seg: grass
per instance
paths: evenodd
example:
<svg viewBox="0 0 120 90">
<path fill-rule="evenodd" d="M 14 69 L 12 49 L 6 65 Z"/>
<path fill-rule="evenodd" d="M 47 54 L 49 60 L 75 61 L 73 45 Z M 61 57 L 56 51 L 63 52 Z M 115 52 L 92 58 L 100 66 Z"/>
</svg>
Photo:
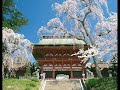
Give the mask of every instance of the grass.
<svg viewBox="0 0 120 90">
<path fill-rule="evenodd" d="M 11 79 L 3 79 L 2 86 L 3 88 L 1 89 L 6 90 L 39 90 L 40 86 L 40 84 L 41 80 L 37 80 L 39 81 L 35 80 L 31 79 L 33 80 L 23 80 L 17 79 L 13 79 L 9 78 Z"/>
<path fill-rule="evenodd" d="M 98 78 L 88 79 L 86 82 L 86 84 L 88 88 L 88 90 L 93 90 L 91 89 L 98 90 L 117 90 L 117 78 L 111 77 L 107 77 L 109 78 Z"/>
</svg>

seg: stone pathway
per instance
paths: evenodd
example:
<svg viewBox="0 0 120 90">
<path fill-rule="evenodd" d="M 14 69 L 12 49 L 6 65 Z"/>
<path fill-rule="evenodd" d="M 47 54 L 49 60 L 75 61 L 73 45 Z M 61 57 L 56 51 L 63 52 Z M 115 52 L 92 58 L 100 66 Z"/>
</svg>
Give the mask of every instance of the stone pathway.
<svg viewBox="0 0 120 90">
<path fill-rule="evenodd" d="M 80 90 L 80 85 L 79 80 L 60 80 L 62 81 L 54 80 L 46 80 L 46 83 L 45 90 Z"/>
</svg>

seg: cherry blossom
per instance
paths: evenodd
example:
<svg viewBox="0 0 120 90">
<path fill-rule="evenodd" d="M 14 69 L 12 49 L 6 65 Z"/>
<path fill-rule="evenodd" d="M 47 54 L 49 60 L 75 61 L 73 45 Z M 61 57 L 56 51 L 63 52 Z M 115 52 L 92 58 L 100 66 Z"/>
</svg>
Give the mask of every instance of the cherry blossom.
<svg viewBox="0 0 120 90">
<path fill-rule="evenodd" d="M 24 35 L 16 33 L 11 29 L 7 28 L 8 27 L 3 27 L 2 32 L 3 37 L 2 39 L 3 47 L 1 47 L 5 50 L 2 52 L 3 56 L 3 64 L 9 68 L 14 68 L 13 65 L 13 63 L 17 62 L 21 63 L 22 62 L 26 63 L 29 62 L 29 58 L 28 53 L 30 53 L 32 49 L 32 47 L 31 43 L 28 39 L 24 39 Z"/>
</svg>

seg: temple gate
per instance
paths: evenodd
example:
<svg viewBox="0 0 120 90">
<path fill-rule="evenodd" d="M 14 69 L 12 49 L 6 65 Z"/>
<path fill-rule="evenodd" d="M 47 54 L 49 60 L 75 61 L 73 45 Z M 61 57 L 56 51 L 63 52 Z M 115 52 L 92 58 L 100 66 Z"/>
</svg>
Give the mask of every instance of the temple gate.
<svg viewBox="0 0 120 90">
<path fill-rule="evenodd" d="M 76 78 L 85 78 L 86 74 L 85 76 L 85 66 L 89 60 L 83 61 L 83 58 L 79 58 L 76 56 L 70 56 L 73 54 L 79 51 L 79 49 L 84 49 L 84 50 L 88 49 L 88 45 L 82 40 L 79 40 L 75 38 L 71 37 L 61 37 L 63 38 L 48 36 L 44 36 L 40 41 L 38 44 L 34 44 L 33 51 L 33 55 L 37 61 L 40 66 L 40 72 L 42 73 L 46 73 L 46 78 L 53 79 L 55 79 L 57 74 L 65 74 L 69 75 L 70 80 L 71 79 Z"/>
</svg>

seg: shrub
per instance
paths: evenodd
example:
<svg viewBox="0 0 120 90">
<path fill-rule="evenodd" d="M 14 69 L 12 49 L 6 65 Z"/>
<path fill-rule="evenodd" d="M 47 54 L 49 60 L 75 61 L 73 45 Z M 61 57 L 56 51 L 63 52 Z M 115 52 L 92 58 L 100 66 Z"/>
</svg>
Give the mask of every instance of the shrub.
<svg viewBox="0 0 120 90">
<path fill-rule="evenodd" d="M 88 79 L 86 82 L 87 87 L 90 88 L 94 87 L 98 80 L 98 78 L 93 78 L 95 79 Z"/>
<path fill-rule="evenodd" d="M 32 83 L 26 84 L 32 87 L 36 87 L 35 83 L 31 82 Z"/>
<path fill-rule="evenodd" d="M 27 86 L 25 90 L 32 90 L 28 87 Z"/>
<path fill-rule="evenodd" d="M 38 81 L 37 77 L 33 77 L 31 80 L 35 82 L 38 82 L 39 80 Z"/>
<path fill-rule="evenodd" d="M 88 79 L 86 82 L 86 86 L 87 84 L 88 89 L 93 88 L 96 90 L 117 90 L 117 79 L 112 77 L 113 78 L 108 77 L 110 78 L 104 78 L 94 79 L 96 78 L 92 79 Z"/>
</svg>

